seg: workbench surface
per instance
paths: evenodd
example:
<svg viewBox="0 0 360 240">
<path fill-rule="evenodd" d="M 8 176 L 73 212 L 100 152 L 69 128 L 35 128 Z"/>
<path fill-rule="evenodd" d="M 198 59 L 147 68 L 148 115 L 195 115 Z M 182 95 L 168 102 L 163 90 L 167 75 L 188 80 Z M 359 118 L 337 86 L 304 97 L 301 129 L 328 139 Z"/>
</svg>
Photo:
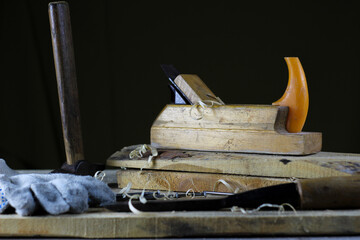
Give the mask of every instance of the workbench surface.
<svg viewBox="0 0 360 240">
<path fill-rule="evenodd" d="M 10 236 L 14 237 L 27 236 L 56 237 L 114 238 L 144 238 L 167 237 L 208 237 L 231 236 L 309 236 L 360 235 L 360 210 L 324 211 L 288 211 L 284 212 L 272 211 L 264 211 L 247 214 L 239 212 L 222 211 L 202 212 L 171 212 L 140 214 L 112 212 L 96 207 L 83 214 L 66 214 L 58 216 L 42 216 L 22 217 L 15 214 L 0 215 L 0 237 Z"/>
<path fill-rule="evenodd" d="M 136 215 L 132 213 L 112 212 L 102 208 L 91 208 L 84 214 L 65 214 L 57 216 L 46 215 L 42 216 L 21 217 L 15 214 L 0 214 L 0 237 L 62 237 L 85 238 L 143 238 L 178 237 L 219 237 L 223 236 L 240 237 L 264 237 L 285 236 L 289 237 L 296 236 L 347 236 L 360 235 L 360 210 L 295 211 L 289 210 L 284 212 L 274 211 L 262 211 L 245 214 L 238 212 L 225 211 L 181 212 L 161 212 Z M 112 184 L 116 183 L 116 169 L 105 170 L 105 177 L 103 181 Z M 51 170 L 19 170 L 20 173 L 47 173 Z"/>
</svg>

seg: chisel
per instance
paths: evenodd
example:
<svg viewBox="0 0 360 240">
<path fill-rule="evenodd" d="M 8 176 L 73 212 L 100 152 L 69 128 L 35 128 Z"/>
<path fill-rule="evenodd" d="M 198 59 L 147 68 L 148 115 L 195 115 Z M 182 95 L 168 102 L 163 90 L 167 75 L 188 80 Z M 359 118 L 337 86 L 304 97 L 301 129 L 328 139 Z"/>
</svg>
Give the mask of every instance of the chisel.
<svg viewBox="0 0 360 240">
<path fill-rule="evenodd" d="M 204 191 L 202 192 L 192 192 L 188 193 L 182 192 L 171 192 L 170 194 L 162 192 L 158 190 L 157 191 L 141 192 L 135 192 L 124 194 L 116 194 L 116 197 L 117 201 L 125 201 L 129 200 L 131 196 L 138 195 L 142 195 L 147 199 L 145 200 L 150 200 L 161 199 L 161 198 L 165 199 L 166 197 L 169 199 L 175 199 L 182 198 L 190 196 L 193 197 L 197 197 L 218 196 L 224 196 L 233 195 L 233 193 L 223 192 Z"/>
<path fill-rule="evenodd" d="M 300 180 L 296 182 L 277 185 L 257 189 L 221 198 L 209 199 L 162 200 L 151 200 L 144 204 L 138 201 L 132 201 L 132 205 L 137 209 L 141 211 L 152 211 L 156 212 L 161 211 L 202 211 L 217 210 L 236 206 L 244 208 L 256 208 L 263 204 L 275 204 L 280 205 L 286 203 L 291 205 L 296 209 L 351 209 L 360 208 L 360 176 L 349 176 L 344 177 L 335 177 L 323 178 Z M 130 211 L 127 202 L 115 202 L 117 203 L 102 205 L 108 209 L 114 211 L 126 212 Z"/>
</svg>

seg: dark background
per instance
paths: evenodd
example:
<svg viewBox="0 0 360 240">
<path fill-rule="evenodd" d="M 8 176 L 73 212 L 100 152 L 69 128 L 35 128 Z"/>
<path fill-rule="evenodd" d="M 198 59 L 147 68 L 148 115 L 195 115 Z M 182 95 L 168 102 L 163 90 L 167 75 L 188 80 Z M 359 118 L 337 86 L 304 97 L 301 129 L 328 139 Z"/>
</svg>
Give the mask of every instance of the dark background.
<svg viewBox="0 0 360 240">
<path fill-rule="evenodd" d="M 170 100 L 166 78 L 159 67 L 160 63 L 172 63 L 183 73 L 197 73 L 225 103 L 249 104 L 270 104 L 282 96 L 287 84 L 287 69 L 283 56 L 296 56 L 300 58 L 307 78 L 310 97 L 310 105 L 308 118 L 303 131 L 318 131 L 323 133 L 323 151 L 360 153 L 358 143 L 359 127 L 359 35 L 360 27 L 359 10 L 354 1 L 315 1 L 307 5 L 298 1 L 239 2 L 179 1 L 70 1 L 70 7 L 77 73 L 83 136 L 86 159 L 93 162 L 104 162 L 111 154 L 125 146 L 136 144 L 149 143 L 150 128 L 157 115 Z M 0 155 L 13 168 L 58 168 L 65 160 L 47 9 L 48 1 L 10 1 L 0 0 Z"/>
</svg>

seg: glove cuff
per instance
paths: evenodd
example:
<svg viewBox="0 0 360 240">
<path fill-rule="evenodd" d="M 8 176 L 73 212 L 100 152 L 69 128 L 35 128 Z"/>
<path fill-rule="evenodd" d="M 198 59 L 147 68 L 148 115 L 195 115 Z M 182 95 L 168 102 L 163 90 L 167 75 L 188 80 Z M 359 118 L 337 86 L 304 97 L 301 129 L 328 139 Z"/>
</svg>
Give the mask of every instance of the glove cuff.
<svg viewBox="0 0 360 240">
<path fill-rule="evenodd" d="M 19 173 L 12 169 L 6 164 L 5 160 L 0 158 L 0 174 L 3 174 L 7 176 L 8 177 L 15 176 L 13 175 L 18 175 Z"/>
</svg>

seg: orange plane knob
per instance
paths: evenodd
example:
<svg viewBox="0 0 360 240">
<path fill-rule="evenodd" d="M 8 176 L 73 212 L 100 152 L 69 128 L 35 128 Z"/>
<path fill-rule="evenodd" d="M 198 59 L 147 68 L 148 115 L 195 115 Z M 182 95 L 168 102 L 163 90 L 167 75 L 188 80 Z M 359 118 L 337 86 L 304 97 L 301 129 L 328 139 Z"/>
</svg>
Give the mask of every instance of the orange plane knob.
<svg viewBox="0 0 360 240">
<path fill-rule="evenodd" d="M 287 118 L 286 128 L 288 132 L 293 133 L 301 132 L 306 120 L 309 104 L 309 97 L 307 84 L 305 74 L 299 59 L 296 57 L 286 57 L 285 60 L 287 64 L 289 75 L 288 84 L 285 92 L 281 98 L 277 101 L 271 105 L 287 106 L 289 107 L 288 120 Z"/>
</svg>

